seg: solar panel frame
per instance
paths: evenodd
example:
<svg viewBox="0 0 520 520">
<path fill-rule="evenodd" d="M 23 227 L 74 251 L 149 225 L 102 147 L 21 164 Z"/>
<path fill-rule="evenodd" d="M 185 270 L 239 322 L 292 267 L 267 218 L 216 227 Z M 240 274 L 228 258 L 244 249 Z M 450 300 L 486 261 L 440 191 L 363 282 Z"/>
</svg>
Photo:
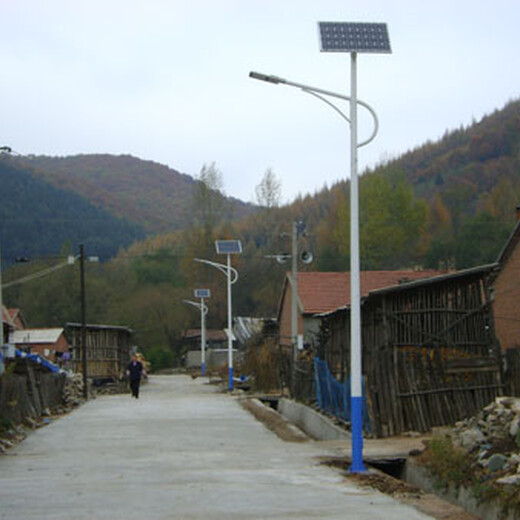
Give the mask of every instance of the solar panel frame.
<svg viewBox="0 0 520 520">
<path fill-rule="evenodd" d="M 215 245 L 217 254 L 238 254 L 242 253 L 242 246 L 240 240 L 216 240 Z"/>
<path fill-rule="evenodd" d="M 320 41 L 320 52 L 348 52 L 371 53 L 392 53 L 386 23 L 344 22 L 318 22 Z"/>
<path fill-rule="evenodd" d="M 194 297 L 199 298 L 210 298 L 211 294 L 210 289 L 195 289 L 194 292 Z"/>
</svg>

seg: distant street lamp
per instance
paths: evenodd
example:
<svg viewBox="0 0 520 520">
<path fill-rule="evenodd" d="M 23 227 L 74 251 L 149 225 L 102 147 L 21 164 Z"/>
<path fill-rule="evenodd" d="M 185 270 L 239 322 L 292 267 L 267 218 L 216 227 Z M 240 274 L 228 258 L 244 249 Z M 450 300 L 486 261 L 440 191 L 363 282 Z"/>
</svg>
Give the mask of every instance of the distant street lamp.
<svg viewBox="0 0 520 520">
<path fill-rule="evenodd" d="M 391 53 L 391 49 L 386 24 L 380 23 L 353 23 L 319 22 L 321 52 L 348 52 L 351 56 L 351 95 L 347 96 L 318 88 L 289 81 L 279 77 L 250 71 L 250 77 L 271 83 L 296 87 L 320 99 L 334 109 L 350 125 L 351 135 L 350 145 L 351 185 L 350 232 L 351 280 L 351 402 L 352 454 L 351 472 L 365 471 L 363 460 L 362 405 L 361 321 L 360 274 L 359 249 L 358 169 L 357 149 L 371 142 L 376 136 L 378 129 L 378 120 L 374 110 L 367 104 L 357 99 L 357 70 L 356 65 L 358 52 L 373 53 Z M 357 128 L 357 112 L 358 104 L 367 109 L 374 119 L 374 129 L 372 135 L 365 141 L 358 143 Z M 342 99 L 350 101 L 350 112 L 348 117 L 324 96 Z"/>
<path fill-rule="evenodd" d="M 232 320 L 232 302 L 231 287 L 238 279 L 238 271 L 231 266 L 231 254 L 239 254 L 243 251 L 240 240 L 217 240 L 215 243 L 217 254 L 227 254 L 227 265 L 214 262 L 208 260 L 195 258 L 195 261 L 212 266 L 216 268 L 226 275 L 227 279 L 227 303 L 228 325 L 227 331 L 228 341 L 228 387 L 229 391 L 233 391 L 234 386 L 233 377 L 233 343 Z"/>
<path fill-rule="evenodd" d="M 190 301 L 192 300 L 183 300 L 184 303 L 195 307 L 200 310 L 201 330 L 201 374 L 204 378 L 206 365 L 205 360 L 206 334 L 205 316 L 206 316 L 208 312 L 208 308 L 204 301 L 205 299 L 210 297 L 210 289 L 195 289 L 194 294 L 195 298 L 200 298 L 200 302 Z"/>
</svg>

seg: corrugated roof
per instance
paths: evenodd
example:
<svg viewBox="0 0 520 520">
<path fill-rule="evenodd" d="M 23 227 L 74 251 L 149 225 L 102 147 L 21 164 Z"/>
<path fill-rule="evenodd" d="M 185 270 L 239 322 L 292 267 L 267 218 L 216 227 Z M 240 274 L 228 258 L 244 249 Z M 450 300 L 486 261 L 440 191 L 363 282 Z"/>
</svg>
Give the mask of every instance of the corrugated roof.
<svg viewBox="0 0 520 520">
<path fill-rule="evenodd" d="M 64 332 L 64 328 L 48 328 L 44 329 L 29 329 L 17 330 L 12 333 L 12 342 L 17 345 L 24 344 L 52 344 L 57 342 L 61 334 Z"/>
<path fill-rule="evenodd" d="M 298 277 L 298 292 L 302 312 L 306 314 L 315 314 L 328 312 L 350 304 L 350 272 L 343 273 L 335 272 L 299 272 Z M 438 276 L 447 272 L 430 270 L 425 271 L 399 270 L 397 271 L 364 271 L 360 272 L 361 284 L 361 297 L 366 296 L 372 291 L 401 284 L 407 282 Z"/>
</svg>

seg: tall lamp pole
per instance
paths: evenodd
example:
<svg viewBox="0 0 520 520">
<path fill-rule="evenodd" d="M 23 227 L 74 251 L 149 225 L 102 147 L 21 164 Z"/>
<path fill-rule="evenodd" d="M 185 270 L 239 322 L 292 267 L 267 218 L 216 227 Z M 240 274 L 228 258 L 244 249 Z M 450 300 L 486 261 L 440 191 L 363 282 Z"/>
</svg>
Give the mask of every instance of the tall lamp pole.
<svg viewBox="0 0 520 520">
<path fill-rule="evenodd" d="M 206 370 L 205 354 L 206 340 L 206 330 L 205 317 L 208 312 L 208 308 L 204 301 L 205 299 L 210 297 L 210 289 L 195 289 L 194 294 L 195 298 L 200 298 L 200 302 L 197 302 L 189 300 L 183 300 L 183 302 L 187 304 L 195 307 L 200 310 L 201 332 L 201 374 L 204 378 Z"/>
<path fill-rule="evenodd" d="M 215 267 L 225 274 L 227 279 L 227 305 L 228 325 L 227 329 L 228 341 L 228 388 L 230 392 L 234 390 L 233 371 L 233 343 L 232 320 L 232 300 L 231 287 L 238 279 L 238 271 L 231 266 L 231 254 L 240 254 L 242 251 L 242 246 L 240 240 L 217 240 L 215 243 L 217 254 L 223 254 L 227 255 L 227 264 L 223 264 L 202 259 L 195 258 L 194 260 Z"/>
<path fill-rule="evenodd" d="M 351 56 L 351 95 L 347 96 L 322 89 L 294 82 L 278 77 L 250 71 L 250 77 L 275 84 L 282 84 L 299 88 L 303 91 L 318 98 L 330 106 L 345 120 L 349 123 L 351 131 L 350 148 L 351 197 L 350 238 L 351 266 L 350 265 L 351 289 L 350 313 L 351 319 L 351 418 L 352 440 L 352 460 L 350 471 L 354 473 L 365 471 L 363 460 L 362 397 L 361 329 L 360 273 L 359 250 L 358 169 L 357 149 L 371 142 L 376 136 L 378 129 L 378 120 L 375 111 L 367 104 L 357 98 L 357 53 L 391 53 L 391 49 L 386 24 L 380 23 L 353 23 L 319 22 L 321 52 L 348 52 Z M 358 104 L 367 109 L 373 115 L 374 127 L 371 137 L 358 144 L 357 127 L 357 112 Z M 331 97 L 349 101 L 350 105 L 349 117 L 326 97 Z"/>
</svg>

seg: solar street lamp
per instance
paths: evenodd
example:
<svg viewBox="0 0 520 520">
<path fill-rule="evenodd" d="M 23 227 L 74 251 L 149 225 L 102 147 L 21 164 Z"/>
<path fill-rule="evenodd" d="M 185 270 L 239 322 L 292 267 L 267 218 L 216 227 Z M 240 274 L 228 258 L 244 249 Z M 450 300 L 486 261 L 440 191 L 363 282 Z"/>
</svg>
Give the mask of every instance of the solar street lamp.
<svg viewBox="0 0 520 520">
<path fill-rule="evenodd" d="M 351 74 L 350 97 L 322 89 L 290 81 L 279 77 L 256 72 L 250 72 L 250 77 L 271 83 L 296 87 L 318 98 L 330 106 L 350 125 L 351 137 L 350 141 L 351 203 L 350 213 L 351 301 L 350 315 L 351 319 L 351 408 L 352 454 L 351 472 L 365 471 L 363 460 L 362 405 L 361 324 L 360 274 L 359 251 L 358 168 L 357 149 L 371 142 L 376 136 L 378 129 L 378 120 L 375 111 L 367 104 L 357 98 L 357 53 L 392 53 L 386 23 L 319 22 L 320 50 L 324 52 L 348 52 L 351 56 Z M 364 141 L 358 143 L 357 112 L 359 105 L 368 110 L 373 117 L 374 127 L 372 134 Z M 348 117 L 326 97 L 338 98 L 349 101 L 350 109 Z"/>
<path fill-rule="evenodd" d="M 200 310 L 201 318 L 201 374 L 204 378 L 205 374 L 205 356 L 206 336 L 205 317 L 208 312 L 208 308 L 204 301 L 205 299 L 210 297 L 210 289 L 195 289 L 194 294 L 195 298 L 200 298 L 200 302 L 197 302 L 189 300 L 183 300 L 183 302 L 187 304 L 195 307 Z"/>
<path fill-rule="evenodd" d="M 231 254 L 240 254 L 242 251 L 242 246 L 240 240 L 217 240 L 215 243 L 217 254 L 223 254 L 227 255 L 227 264 L 223 264 L 202 259 L 193 259 L 196 261 L 215 267 L 226 275 L 227 281 L 227 302 L 228 324 L 227 332 L 228 340 L 228 388 L 231 392 L 234 388 L 233 377 L 233 344 L 232 321 L 232 301 L 231 286 L 238 280 L 238 271 L 231 266 Z"/>
</svg>

